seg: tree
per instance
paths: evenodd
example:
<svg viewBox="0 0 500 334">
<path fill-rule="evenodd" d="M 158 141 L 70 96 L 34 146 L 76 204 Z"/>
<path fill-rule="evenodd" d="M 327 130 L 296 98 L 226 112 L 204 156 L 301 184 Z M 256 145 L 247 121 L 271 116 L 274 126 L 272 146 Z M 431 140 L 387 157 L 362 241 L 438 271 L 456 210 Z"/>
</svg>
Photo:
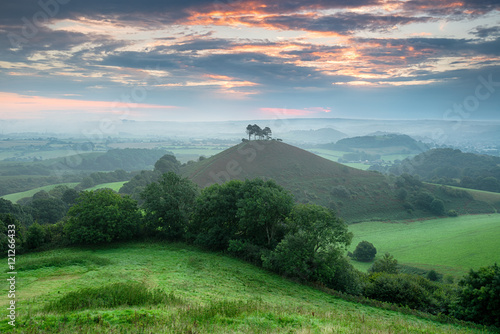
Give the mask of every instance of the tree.
<svg viewBox="0 0 500 334">
<path fill-rule="evenodd" d="M 146 224 L 149 231 L 154 233 L 161 237 L 171 240 L 179 240 L 183 238 L 187 229 L 190 216 L 193 210 L 195 200 L 198 194 L 198 188 L 193 182 L 186 178 L 182 178 L 173 172 L 169 172 L 161 176 L 160 181 L 149 184 L 140 195 L 144 202 L 143 207 L 146 212 Z"/>
<path fill-rule="evenodd" d="M 434 199 L 431 203 L 430 205 L 430 209 L 434 214 L 439 215 L 444 215 L 445 211 L 444 203 L 442 200 L 438 199 Z"/>
<path fill-rule="evenodd" d="M 167 154 L 163 156 L 155 163 L 154 170 L 158 171 L 162 174 L 169 172 L 171 172 L 178 173 L 181 165 L 179 161 L 172 155 Z"/>
<path fill-rule="evenodd" d="M 382 258 L 375 261 L 373 265 L 369 268 L 369 272 L 374 273 L 383 272 L 391 274 L 397 274 L 398 272 L 397 266 L 398 262 L 397 261 L 391 254 L 387 253 L 386 252 Z"/>
<path fill-rule="evenodd" d="M 36 223 L 33 223 L 28 229 L 26 235 L 26 245 L 28 249 L 35 249 L 41 246 L 44 242 L 46 233 L 44 229 L 40 224 Z"/>
<path fill-rule="evenodd" d="M 239 221 L 239 229 L 242 237 L 256 245 L 269 248 L 273 248 L 283 236 L 285 219 L 288 215 L 293 206 L 293 197 L 280 186 L 273 181 L 264 181 L 260 179 L 246 180 L 243 184 L 241 190 L 241 197 L 237 203 L 238 209 L 236 214 Z"/>
<path fill-rule="evenodd" d="M 242 198 L 242 190 L 243 182 L 238 180 L 232 180 L 223 184 L 214 184 L 204 189 L 198 197 L 195 204 L 191 222 L 188 229 L 188 239 L 193 242 L 213 250 L 227 250 L 231 239 L 238 239 L 239 219 L 237 216 L 238 206 L 238 200 Z"/>
<path fill-rule="evenodd" d="M 136 201 L 132 200 L 127 196 L 123 197 L 109 189 L 103 189 L 95 191 L 85 191 L 81 193 L 77 200 L 76 204 L 71 207 L 68 213 L 69 219 L 66 229 L 70 242 L 74 244 L 95 244 L 108 242 L 129 240 L 136 235 L 139 230 L 141 219 L 141 215 L 138 210 Z"/>
<path fill-rule="evenodd" d="M 353 258 L 358 261 L 366 262 L 370 262 L 374 259 L 377 252 L 377 251 L 373 244 L 367 241 L 361 241 L 357 246 L 353 253 Z"/>
<path fill-rule="evenodd" d="M 55 223 L 61 219 L 66 215 L 67 211 L 67 207 L 65 203 L 60 199 L 49 197 L 45 198 L 39 197 L 33 200 L 29 205 L 32 209 L 32 214 L 34 219 L 41 223 Z"/>
<path fill-rule="evenodd" d="M 269 127 L 265 127 L 262 131 L 263 135 L 265 136 L 268 141 L 272 135 L 272 132 L 270 128 Z"/>
<path fill-rule="evenodd" d="M 251 135 L 255 134 L 254 133 L 253 126 L 250 124 L 248 124 L 246 129 L 246 133 L 247 133 L 249 137 L 249 141 L 251 139 Z"/>
<path fill-rule="evenodd" d="M 262 130 L 258 125 L 254 124 L 253 126 L 252 124 L 252 134 L 254 135 L 254 139 L 256 139 L 257 135 L 260 138 L 262 138 Z"/>
<path fill-rule="evenodd" d="M 287 221 L 287 234 L 283 239 L 269 255 L 264 257 L 264 266 L 288 277 L 296 277 L 306 281 L 320 282 L 330 287 L 343 291 L 350 290 L 340 282 L 353 281 L 354 278 L 339 280 L 349 269 L 342 255 L 352 238 L 352 234 L 348 232 L 347 225 L 340 219 L 335 216 L 332 211 L 318 205 L 306 204 L 299 204 L 294 207 Z"/>
<path fill-rule="evenodd" d="M 486 267 L 481 267 L 478 271 L 471 270 L 458 284 L 461 289 L 459 292 L 456 308 L 456 315 L 460 318 L 471 321 L 478 322 L 485 325 L 492 325 L 500 327 L 500 267 L 496 264 Z"/>
</svg>

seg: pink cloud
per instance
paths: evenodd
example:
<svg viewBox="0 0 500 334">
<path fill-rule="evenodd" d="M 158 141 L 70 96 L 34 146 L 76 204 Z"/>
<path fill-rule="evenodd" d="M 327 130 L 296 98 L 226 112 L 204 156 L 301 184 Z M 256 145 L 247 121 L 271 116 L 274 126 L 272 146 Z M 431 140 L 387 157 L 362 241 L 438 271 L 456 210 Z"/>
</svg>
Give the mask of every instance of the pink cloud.
<svg viewBox="0 0 500 334">
<path fill-rule="evenodd" d="M 40 119 L 49 116 L 53 117 L 55 112 L 65 115 L 75 113 L 98 114 L 106 114 L 125 115 L 139 111 L 172 109 L 177 107 L 173 106 L 169 106 L 139 103 L 131 103 L 116 101 L 93 101 L 73 99 L 53 98 L 38 96 L 31 96 L 12 93 L 0 92 L 0 100 L 2 103 L 2 109 L 0 112 L 0 119 Z"/>
</svg>

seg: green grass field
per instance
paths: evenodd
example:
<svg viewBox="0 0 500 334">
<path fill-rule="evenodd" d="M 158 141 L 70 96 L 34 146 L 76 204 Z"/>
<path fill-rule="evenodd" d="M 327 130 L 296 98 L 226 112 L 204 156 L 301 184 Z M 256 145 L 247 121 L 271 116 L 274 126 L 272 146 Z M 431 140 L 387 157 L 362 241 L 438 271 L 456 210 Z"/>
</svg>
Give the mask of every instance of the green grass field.
<svg viewBox="0 0 500 334">
<path fill-rule="evenodd" d="M 0 197 L 7 200 L 8 200 L 14 203 L 15 203 L 20 199 L 27 197 L 31 197 L 36 193 L 43 190 L 45 191 L 49 191 L 60 185 L 64 185 L 70 187 L 70 188 L 74 187 L 79 183 L 59 183 L 61 184 L 57 184 L 40 187 L 27 191 L 10 194 L 6 195 Z"/>
<path fill-rule="evenodd" d="M 292 282 L 238 260 L 212 253 L 202 252 L 195 248 L 180 244 L 132 243 L 104 248 L 84 249 L 63 249 L 18 256 L 16 260 L 16 326 L 13 330 L 3 315 L 0 321 L 0 331 L 22 333 L 364 333 L 488 333 L 476 329 L 455 325 L 438 323 L 427 319 L 346 301 L 312 288 Z M 87 294 L 99 288 L 101 294 L 117 286 L 110 284 L 138 282 L 145 293 L 158 288 L 169 294 L 163 303 L 152 304 L 152 300 L 111 307 L 103 306 L 90 306 L 107 301 L 96 298 L 73 305 L 72 310 L 65 311 L 72 300 L 88 298 Z M 0 299 L 0 309 L 5 313 L 8 302 L 5 292 Z M 6 279 L 0 279 L 0 290 L 7 291 Z M 112 300 L 128 297 L 124 292 Z"/>
<path fill-rule="evenodd" d="M 105 183 L 94 186 L 90 188 L 84 189 L 90 191 L 106 188 L 112 189 L 113 191 L 118 192 L 123 185 L 129 181 L 119 181 L 121 182 L 117 182 Z"/>
<path fill-rule="evenodd" d="M 470 269 L 476 269 L 496 263 L 500 263 L 500 214 L 486 214 L 482 215 L 467 215 L 451 218 L 445 218 L 408 222 L 367 222 L 350 225 L 349 229 L 355 234 L 350 248 L 352 252 L 359 242 L 365 240 L 370 242 L 377 248 L 377 257 L 381 257 L 384 253 L 388 252 L 396 258 L 399 263 L 427 270 L 433 269 L 440 273 L 452 275 L 457 277 L 463 275 Z M 351 261 L 359 270 L 366 270 L 371 264 L 362 263 Z"/>
</svg>

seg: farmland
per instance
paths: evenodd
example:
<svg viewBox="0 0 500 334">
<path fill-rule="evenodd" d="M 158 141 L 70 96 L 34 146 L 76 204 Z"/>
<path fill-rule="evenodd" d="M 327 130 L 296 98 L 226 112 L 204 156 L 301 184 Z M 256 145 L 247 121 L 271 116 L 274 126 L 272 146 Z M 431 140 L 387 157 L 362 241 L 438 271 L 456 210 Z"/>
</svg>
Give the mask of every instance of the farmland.
<svg viewBox="0 0 500 334">
<path fill-rule="evenodd" d="M 377 249 L 377 256 L 381 257 L 384 253 L 389 252 L 402 264 L 427 270 L 433 269 L 440 273 L 455 276 L 460 276 L 464 274 L 470 269 L 477 269 L 482 266 L 486 266 L 496 262 L 500 264 L 500 254 L 498 250 L 498 240 L 500 240 L 500 214 L 488 214 L 484 215 L 466 215 L 455 217 L 424 220 L 395 222 L 367 222 L 350 225 L 350 231 L 355 234 L 351 246 L 352 251 L 360 241 L 365 240 L 371 242 Z M 371 265 L 369 264 L 351 261 L 358 269 L 365 270 Z"/>
</svg>

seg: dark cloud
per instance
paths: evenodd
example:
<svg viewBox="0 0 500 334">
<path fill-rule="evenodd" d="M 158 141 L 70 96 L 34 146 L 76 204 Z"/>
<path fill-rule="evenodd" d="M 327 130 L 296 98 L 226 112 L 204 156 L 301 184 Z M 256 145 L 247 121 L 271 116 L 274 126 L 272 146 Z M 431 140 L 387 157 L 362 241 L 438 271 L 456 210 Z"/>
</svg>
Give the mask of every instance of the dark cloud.
<svg viewBox="0 0 500 334">
<path fill-rule="evenodd" d="M 474 29 L 471 33 L 476 36 L 480 38 L 495 37 L 500 35 L 500 27 L 496 26 L 494 27 L 478 27 Z"/>
<path fill-rule="evenodd" d="M 244 22 L 258 25 L 261 24 L 272 26 L 282 29 L 289 30 L 299 30 L 323 32 L 333 32 L 343 34 L 351 34 L 355 32 L 363 30 L 378 31 L 385 31 L 391 29 L 395 26 L 426 22 L 434 20 L 433 18 L 427 17 L 408 17 L 395 15 L 391 16 L 374 15 L 368 14 L 344 13 L 333 15 L 318 15 L 312 16 L 303 14 L 289 15 L 279 15 L 268 17 L 258 21 L 250 17 L 240 19 Z"/>
</svg>

